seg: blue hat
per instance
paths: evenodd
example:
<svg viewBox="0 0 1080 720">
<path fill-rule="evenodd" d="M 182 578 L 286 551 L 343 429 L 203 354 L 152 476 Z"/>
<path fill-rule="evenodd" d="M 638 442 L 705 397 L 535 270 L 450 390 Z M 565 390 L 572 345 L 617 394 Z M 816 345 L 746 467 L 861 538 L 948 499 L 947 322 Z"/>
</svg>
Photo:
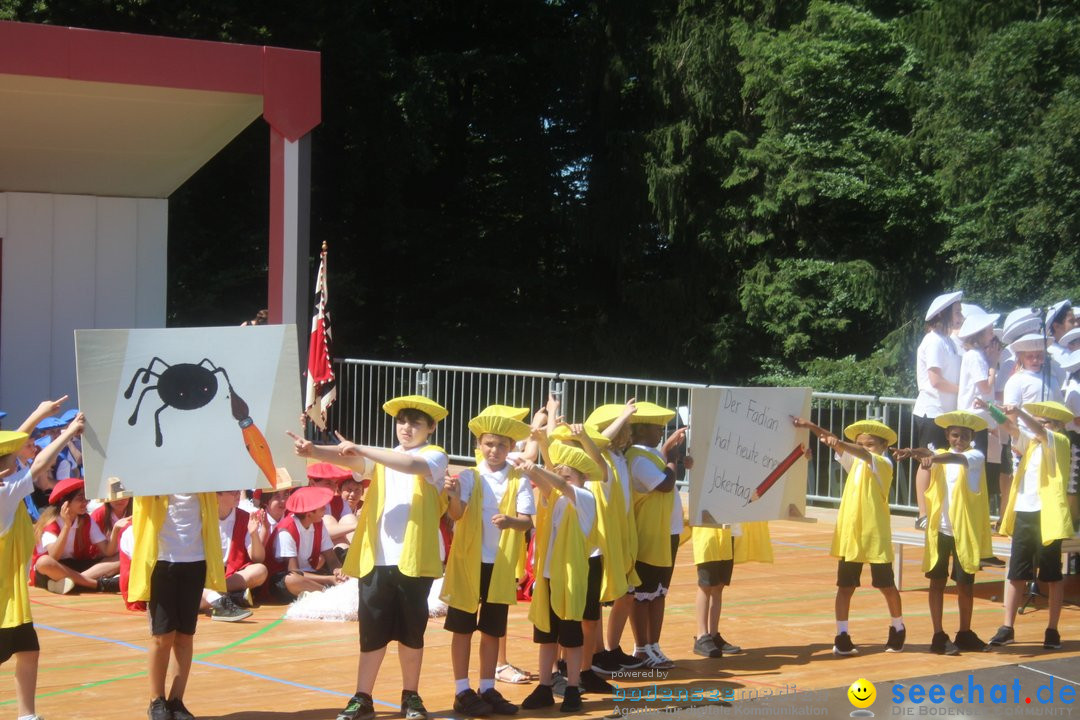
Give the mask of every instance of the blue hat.
<svg viewBox="0 0 1080 720">
<path fill-rule="evenodd" d="M 71 423 L 75 418 L 79 412 L 79 408 L 73 408 L 66 411 L 62 414 L 58 418 L 60 422 L 64 425 Z"/>
<path fill-rule="evenodd" d="M 35 426 L 35 430 L 42 431 L 63 427 L 66 424 L 58 418 L 54 417 L 47 417 Z"/>
<path fill-rule="evenodd" d="M 2 419 L 7 416 L 7 413 L 3 411 L 0 411 L 0 419 Z"/>
<path fill-rule="evenodd" d="M 34 444 L 40 449 L 45 449 L 52 441 L 52 437 L 44 436 L 37 439 Z"/>
</svg>

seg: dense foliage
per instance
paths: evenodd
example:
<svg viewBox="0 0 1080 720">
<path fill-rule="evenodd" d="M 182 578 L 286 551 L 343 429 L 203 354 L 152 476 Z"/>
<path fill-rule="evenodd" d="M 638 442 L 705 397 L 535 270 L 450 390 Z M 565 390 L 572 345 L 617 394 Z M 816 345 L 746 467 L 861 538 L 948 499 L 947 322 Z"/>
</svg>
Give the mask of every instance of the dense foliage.
<svg viewBox="0 0 1080 720">
<path fill-rule="evenodd" d="M 323 60 L 324 122 L 314 133 L 312 241 L 329 243 L 338 354 L 727 382 L 810 383 L 818 389 L 888 394 L 909 392 L 922 310 L 935 293 L 961 286 L 973 301 L 998 310 L 1080 296 L 1080 20 L 1077 3 L 1054 0 L 865 0 L 796 2 L 732 0 L 373 0 L 245 3 L 237 0 L 0 0 L 0 18 L 319 50 Z M 169 323 L 179 325 L 238 323 L 265 305 L 268 132 L 257 122 L 175 194 L 170 203 Z"/>
</svg>

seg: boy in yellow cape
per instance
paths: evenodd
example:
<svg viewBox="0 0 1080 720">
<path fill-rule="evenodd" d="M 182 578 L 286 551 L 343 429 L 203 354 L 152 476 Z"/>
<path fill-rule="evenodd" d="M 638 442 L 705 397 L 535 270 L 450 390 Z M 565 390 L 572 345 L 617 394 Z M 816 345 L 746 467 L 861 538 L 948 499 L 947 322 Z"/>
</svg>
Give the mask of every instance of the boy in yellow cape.
<svg viewBox="0 0 1080 720">
<path fill-rule="evenodd" d="M 407 720 L 426 720 L 427 711 L 418 692 L 428 611 L 427 599 L 433 580 L 442 576 L 441 543 L 438 524 L 445 507 L 441 495 L 449 459 L 443 449 L 427 442 L 437 425 L 449 412 L 427 397 L 412 395 L 390 399 L 382 407 L 394 420 L 398 445 L 392 450 L 357 445 L 337 434 L 340 441 L 337 446 L 316 446 L 290 432 L 297 455 L 345 466 L 366 476 L 369 462 L 374 465 L 371 481 L 352 542 L 342 568 L 345 573 L 359 579 L 359 603 L 358 612 L 360 643 L 356 692 L 338 716 L 338 720 L 374 720 L 375 713 L 371 694 L 389 642 L 397 641 L 402 677 L 401 711 Z"/>
<path fill-rule="evenodd" d="M 638 550 L 635 568 L 640 581 L 635 588 L 635 605 L 632 611 L 631 621 L 636 641 L 634 655 L 644 660 L 645 667 L 670 670 L 675 665 L 661 650 L 659 644 L 665 612 L 665 599 L 669 588 L 683 524 L 682 502 L 676 485 L 677 467 L 674 451 L 685 439 L 685 428 L 676 431 L 660 446 L 666 424 L 675 417 L 676 412 L 650 402 L 637 402 L 635 412 L 630 418 L 632 446 L 626 451 L 632 486 Z"/>
<path fill-rule="evenodd" d="M 1057 628 L 1064 597 L 1061 551 L 1061 540 L 1073 535 L 1073 524 L 1066 498 L 1066 486 L 1070 469 L 1070 444 L 1063 431 L 1066 423 L 1074 421 L 1073 413 L 1060 402 L 1028 402 L 1021 408 L 1011 404 L 1001 408 L 1008 419 L 1005 425 L 1012 438 L 1013 448 L 1023 454 L 1014 476 L 1007 504 L 1001 518 L 1000 533 L 1013 538 L 1007 577 L 1012 591 L 1006 593 L 1004 623 L 989 642 L 991 646 L 1011 644 L 1016 639 L 1013 626 L 1025 585 L 1035 580 L 1034 558 L 1038 560 L 1038 580 L 1046 583 L 1049 598 L 1048 625 L 1044 634 L 1043 649 L 1059 649 L 1063 645 Z M 999 409 L 991 405 L 991 412 Z"/>
<path fill-rule="evenodd" d="M 903 621 L 901 597 L 895 585 L 888 496 L 893 477 L 893 465 L 887 454 L 888 447 L 896 442 L 897 434 L 882 422 L 870 419 L 855 422 L 843 430 L 848 443 L 810 421 L 793 417 L 792 421 L 796 427 L 809 429 L 824 444 L 837 453 L 840 463 L 848 472 L 838 512 L 830 554 L 838 559 L 835 611 L 837 627 L 833 653 L 838 656 L 854 655 L 858 652 L 848 632 L 848 621 L 851 599 L 860 582 L 863 563 L 870 563 L 873 587 L 879 589 L 885 598 L 890 615 L 890 624 L 886 652 L 902 652 L 906 638 L 906 629 Z"/>
<path fill-rule="evenodd" d="M 454 539 L 449 553 L 441 598 L 448 606 L 444 628 L 452 633 L 451 656 L 456 686 L 454 711 L 473 717 L 495 714 L 513 715 L 519 708 L 509 702 L 494 688 L 499 639 L 505 637 L 509 605 L 516 604 L 518 562 L 524 551 L 524 533 L 532 527 L 531 517 L 536 511 L 529 481 L 507 461 L 516 443 L 530 437 L 530 426 L 515 417 L 521 411 L 503 406 L 489 406 L 469 422 L 469 428 L 476 438 L 477 466 L 445 480 L 444 486 L 449 501 L 448 514 L 455 524 Z M 469 681 L 469 660 L 472 637 L 476 630 L 480 631 L 480 679 L 478 691 L 471 689 Z"/>
<path fill-rule="evenodd" d="M 584 643 L 582 624 L 586 602 L 588 575 L 588 558 L 593 545 L 592 538 L 596 522 L 596 503 L 593 495 L 584 487 L 586 480 L 600 480 L 602 469 L 580 449 L 555 441 L 548 449 L 554 471 L 541 468 L 526 460 L 517 461 L 517 467 L 535 483 L 543 499 L 551 504 L 550 521 L 539 526 L 535 549 L 537 579 L 528 617 L 534 626 L 533 640 L 539 645 L 539 684 L 520 706 L 526 709 L 539 709 L 554 705 L 552 668 L 561 645 L 567 665 L 567 685 L 560 711 L 577 713 L 582 707 L 579 682 Z"/>
<path fill-rule="evenodd" d="M 67 397 L 58 400 L 43 402 L 17 431 L 0 431 L 0 664 L 15 656 L 15 697 L 17 716 L 22 720 L 41 720 L 35 713 L 35 696 L 38 670 L 39 644 L 32 620 L 29 596 L 28 569 L 35 542 L 34 531 L 25 500 L 33 492 L 35 480 L 43 479 L 61 451 L 71 439 L 82 432 L 85 418 L 80 413 L 57 438 L 39 452 L 30 466 L 18 470 L 16 454 L 28 443 L 30 430 L 43 419 L 56 414 Z"/>
<path fill-rule="evenodd" d="M 928 511 L 922 570 L 930 581 L 928 597 L 930 614 L 934 632 L 929 650 L 936 654 L 955 655 L 962 651 L 984 651 L 987 646 L 972 629 L 974 575 L 980 565 L 980 558 L 989 556 L 991 551 L 988 510 L 982 505 L 986 495 L 985 473 L 986 456 L 973 443 L 975 433 L 986 430 L 989 425 L 982 417 L 968 411 L 952 411 L 938 416 L 934 422 L 944 429 L 949 448 L 932 451 L 926 448 L 899 449 L 894 453 L 898 460 L 914 458 L 930 471 L 930 483 L 925 494 Z M 952 642 L 942 628 L 944 593 L 948 578 L 950 556 L 952 560 L 952 577 L 956 584 L 960 628 Z"/>
</svg>

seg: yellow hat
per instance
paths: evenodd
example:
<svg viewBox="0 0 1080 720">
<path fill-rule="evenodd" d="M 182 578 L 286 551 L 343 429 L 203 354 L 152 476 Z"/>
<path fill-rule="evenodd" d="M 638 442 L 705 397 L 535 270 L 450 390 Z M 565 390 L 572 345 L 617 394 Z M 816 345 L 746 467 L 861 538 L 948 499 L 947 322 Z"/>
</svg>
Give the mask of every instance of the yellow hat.
<svg viewBox="0 0 1080 720">
<path fill-rule="evenodd" d="M 508 417 L 515 420 L 522 421 L 529 415 L 529 408 L 518 408 L 505 405 L 494 404 L 488 406 L 481 411 L 480 415 L 486 415 L 490 414 Z"/>
<path fill-rule="evenodd" d="M 898 438 L 897 433 L 883 423 L 877 420 L 868 419 L 855 422 L 844 429 L 844 436 L 850 441 L 855 441 L 859 434 L 869 434 L 880 438 L 884 440 L 888 446 L 895 444 Z"/>
<path fill-rule="evenodd" d="M 0 456 L 8 455 L 17 451 L 25 444 L 29 437 L 26 433 L 11 431 L 0 431 Z"/>
<path fill-rule="evenodd" d="M 586 434 L 590 437 L 600 450 L 607 448 L 610 444 L 610 439 L 605 436 L 597 429 L 595 425 L 587 424 L 585 426 Z M 563 442 L 572 441 L 577 442 L 572 434 L 568 425 L 558 425 L 549 436 L 551 439 Z"/>
<path fill-rule="evenodd" d="M 646 402 L 636 402 L 636 412 L 630 418 L 630 424 L 642 424 L 665 425 L 676 416 L 676 411 L 665 408 L 654 403 Z"/>
<path fill-rule="evenodd" d="M 1050 401 L 1044 401 L 1042 402 L 1031 402 L 1023 405 L 1024 411 L 1031 415 L 1057 421 L 1064 423 L 1068 423 L 1074 421 L 1074 416 L 1071 410 L 1061 403 Z"/>
<path fill-rule="evenodd" d="M 941 414 L 935 418 L 935 424 L 942 428 L 946 428 L 955 426 L 967 428 L 975 432 L 977 432 L 988 429 L 988 422 L 976 414 L 968 411 L 958 410 Z"/>
<path fill-rule="evenodd" d="M 411 395 L 394 398 L 384 403 L 383 410 L 395 418 L 400 411 L 407 409 L 414 409 L 422 411 L 431 417 L 437 423 L 446 418 L 449 413 L 446 409 L 431 399 L 418 395 Z"/>
<path fill-rule="evenodd" d="M 580 472 L 586 476 L 586 480 L 593 481 L 601 481 L 603 476 L 601 468 L 581 449 L 559 442 L 551 443 L 549 450 L 552 460 L 558 465 L 564 465 Z"/>
<path fill-rule="evenodd" d="M 480 414 L 469 421 L 468 426 L 471 432 L 478 438 L 487 433 L 508 437 L 515 442 L 528 438 L 531 431 L 530 426 L 519 420 L 497 412 L 490 412 L 495 408 L 505 408 L 505 406 L 491 406 L 484 409 Z"/>
<path fill-rule="evenodd" d="M 600 431 L 604 429 L 618 418 L 625 409 L 626 405 L 612 404 L 606 404 L 600 406 L 593 410 L 586 420 L 586 424 L 595 425 Z"/>
</svg>

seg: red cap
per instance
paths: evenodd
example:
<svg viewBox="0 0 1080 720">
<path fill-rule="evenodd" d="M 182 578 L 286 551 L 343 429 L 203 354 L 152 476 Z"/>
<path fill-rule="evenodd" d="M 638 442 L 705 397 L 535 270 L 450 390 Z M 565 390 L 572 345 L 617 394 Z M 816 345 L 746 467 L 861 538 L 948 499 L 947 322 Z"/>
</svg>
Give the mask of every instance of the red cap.
<svg viewBox="0 0 1080 720">
<path fill-rule="evenodd" d="M 351 471 L 331 463 L 323 462 L 311 464 L 307 468 L 307 477 L 310 479 L 322 479 L 340 482 L 353 476 Z"/>
<path fill-rule="evenodd" d="M 84 480 L 80 478 L 67 478 L 59 481 L 52 490 L 49 499 L 49 503 L 53 505 L 61 504 L 69 495 L 84 489 Z"/>
<path fill-rule="evenodd" d="M 300 487 L 292 493 L 286 502 L 286 509 L 295 514 L 300 514 L 313 511 L 328 504 L 334 495 L 331 489 L 323 487 L 309 487 Z"/>
</svg>

